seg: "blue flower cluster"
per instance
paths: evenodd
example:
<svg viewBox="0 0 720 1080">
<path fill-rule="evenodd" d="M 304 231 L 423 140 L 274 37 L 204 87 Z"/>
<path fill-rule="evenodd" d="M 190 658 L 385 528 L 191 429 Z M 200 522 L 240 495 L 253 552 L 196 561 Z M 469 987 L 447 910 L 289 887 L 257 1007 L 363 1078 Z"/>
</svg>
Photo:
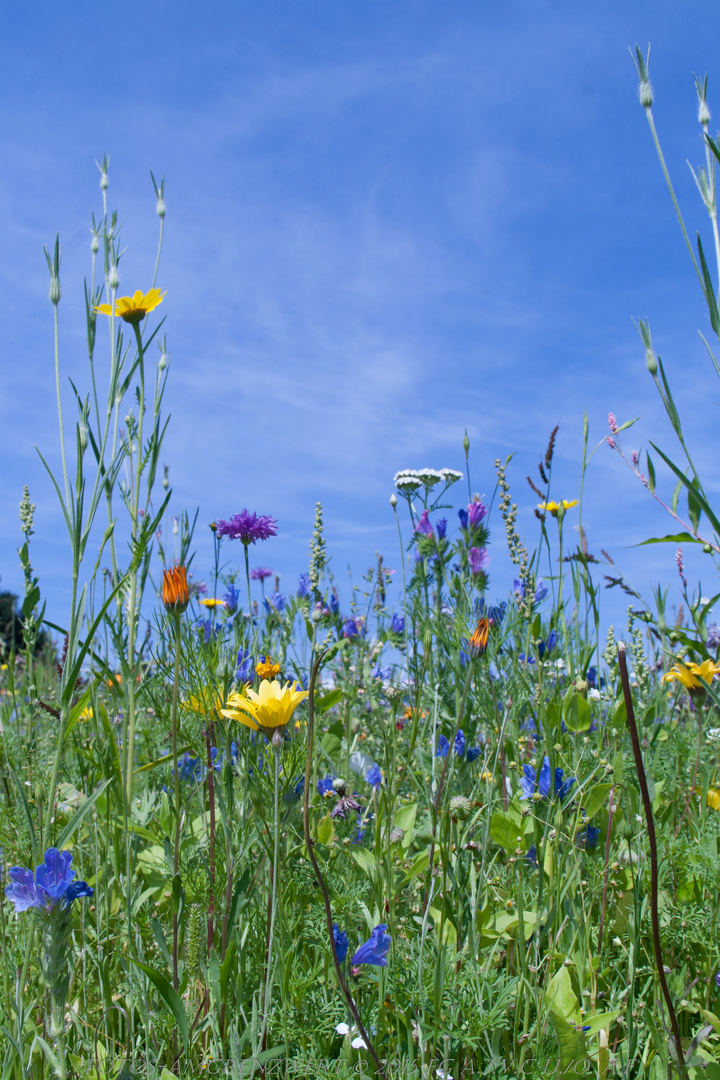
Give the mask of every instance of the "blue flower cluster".
<svg viewBox="0 0 720 1080">
<path fill-rule="evenodd" d="M 49 913 L 59 904 L 60 910 L 67 910 L 77 898 L 94 895 L 94 890 L 85 881 L 74 881 L 75 870 L 71 869 L 72 853 L 52 847 L 46 850 L 43 863 L 37 867 L 34 874 L 30 869 L 17 866 L 11 868 L 8 873 L 12 882 L 5 887 L 5 895 L 15 906 L 16 911 L 21 912 L 35 907 Z"/>
<path fill-rule="evenodd" d="M 522 790 L 521 799 L 531 799 L 537 790 L 544 799 L 550 799 L 550 769 L 549 756 L 545 756 L 538 778 L 534 768 L 528 764 L 524 764 L 522 770 L 523 774 L 520 778 L 520 785 Z M 555 794 L 563 801 L 569 793 L 573 785 L 577 782 L 577 778 L 573 777 L 565 778 L 562 768 L 555 768 Z"/>
<path fill-rule="evenodd" d="M 464 757 L 466 750 L 466 740 L 463 730 L 459 729 L 456 735 L 453 746 L 453 752 L 460 757 Z M 436 757 L 445 758 L 449 751 L 450 745 L 449 741 L 442 733 L 439 738 L 435 754 Z M 466 760 L 471 763 L 481 754 L 481 747 L 474 747 L 467 750 Z"/>
</svg>

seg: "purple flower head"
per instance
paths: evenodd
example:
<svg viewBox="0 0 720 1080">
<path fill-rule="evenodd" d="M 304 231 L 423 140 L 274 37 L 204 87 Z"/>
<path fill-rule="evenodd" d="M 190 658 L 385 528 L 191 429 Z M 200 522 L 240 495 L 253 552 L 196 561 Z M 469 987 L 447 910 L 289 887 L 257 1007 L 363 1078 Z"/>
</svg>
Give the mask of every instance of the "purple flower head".
<svg viewBox="0 0 720 1080">
<path fill-rule="evenodd" d="M 362 625 L 360 621 L 348 617 L 343 623 L 341 630 L 343 637 L 350 639 L 358 638 L 361 634 Z"/>
<path fill-rule="evenodd" d="M 382 784 L 382 776 L 380 767 L 375 763 L 369 767 L 365 774 L 365 781 L 376 789 Z"/>
<path fill-rule="evenodd" d="M 347 955 L 349 944 L 347 935 L 344 931 L 340 931 L 336 923 L 333 923 L 333 936 L 338 962 L 342 965 Z"/>
<path fill-rule="evenodd" d="M 194 758 L 186 751 L 178 760 L 178 774 L 181 779 L 189 782 L 194 781 L 198 782 L 202 779 L 203 771 L 202 762 L 201 758 Z"/>
<path fill-rule="evenodd" d="M 720 972 L 718 972 L 715 976 L 715 981 L 717 986 L 720 988 Z"/>
<path fill-rule="evenodd" d="M 489 564 L 490 558 L 485 548 L 471 547 L 468 552 L 468 562 L 472 573 L 476 575 L 485 570 Z"/>
<path fill-rule="evenodd" d="M 328 605 L 330 612 L 334 615 L 338 614 L 339 610 L 339 601 L 334 591 L 329 594 L 328 600 Z"/>
<path fill-rule="evenodd" d="M 261 581 L 273 576 L 273 569 L 265 567 L 256 567 L 251 570 L 249 575 L 252 580 L 257 580 Z"/>
<path fill-rule="evenodd" d="M 391 943 L 391 936 L 386 933 L 388 924 L 380 924 L 373 929 L 370 939 L 359 947 L 353 957 L 351 962 L 353 966 L 364 964 L 387 967 L 387 956 Z"/>
<path fill-rule="evenodd" d="M 534 868 L 538 867 L 536 846 L 534 843 L 529 849 L 526 855 L 526 859 L 531 863 Z"/>
<path fill-rule="evenodd" d="M 21 912 L 33 908 L 45 909 L 47 897 L 43 890 L 38 888 L 32 871 L 22 867 L 11 867 L 8 874 L 12 882 L 5 887 L 5 895 L 15 906 L 16 911 Z"/>
<path fill-rule="evenodd" d="M 398 613 L 393 613 L 390 622 L 390 631 L 397 634 L 403 634 L 405 629 L 405 617 Z"/>
<path fill-rule="evenodd" d="M 449 749 L 449 742 L 445 735 L 441 734 L 438 741 L 438 745 L 435 753 L 435 757 L 445 758 L 447 756 Z"/>
<path fill-rule="evenodd" d="M 258 540 L 265 540 L 277 534 L 277 520 L 269 515 L 257 515 L 244 508 L 239 514 L 235 514 L 229 521 L 218 519 L 217 524 L 217 536 L 227 536 L 231 539 L 238 539 L 245 545 L 253 544 Z"/>
<path fill-rule="evenodd" d="M 8 871 L 11 882 L 5 889 L 5 894 L 19 912 L 34 908 L 50 911 L 59 900 L 64 909 L 68 909 L 77 897 L 93 895 L 94 890 L 83 881 L 74 882 L 75 871 L 71 869 L 72 853 L 54 848 L 46 849 L 43 863 L 37 867 L 34 876 L 31 870 L 21 867 L 13 867 Z"/>
<path fill-rule="evenodd" d="M 465 754 L 466 742 L 463 730 L 459 729 L 455 737 L 453 749 L 455 754 L 461 757 Z"/>
<path fill-rule="evenodd" d="M 473 747 L 467 751 L 467 756 L 466 760 L 469 763 L 475 760 L 480 756 L 481 752 L 481 747 Z"/>
<path fill-rule="evenodd" d="M 420 518 L 416 527 L 415 532 L 419 533 L 426 536 L 433 536 L 433 527 L 429 520 L 429 511 L 426 509 L 422 511 Z"/>
<path fill-rule="evenodd" d="M 263 600 L 264 606 L 268 614 L 270 614 L 274 611 L 279 613 L 283 611 L 286 605 L 286 599 L 285 595 L 277 591 L 275 591 Z"/>
<path fill-rule="evenodd" d="M 458 512 L 458 516 L 460 520 L 461 528 L 464 530 L 468 530 L 469 516 L 467 509 L 459 509 Z"/>
<path fill-rule="evenodd" d="M 255 666 L 254 659 L 250 652 L 241 647 L 238 651 L 237 658 L 237 664 L 235 674 L 235 678 L 236 682 L 246 682 L 252 679 Z"/>
<path fill-rule="evenodd" d="M 487 513 L 487 508 L 480 500 L 471 502 L 467 507 L 468 523 L 470 529 L 475 529 L 481 524 Z"/>
<path fill-rule="evenodd" d="M 437 536 L 439 540 L 444 539 L 446 535 L 447 527 L 447 518 L 441 518 L 436 522 Z"/>
<path fill-rule="evenodd" d="M 593 850 L 597 845 L 600 832 L 599 828 L 587 825 L 576 835 L 575 840 L 577 846 L 584 850 Z"/>
<path fill-rule="evenodd" d="M 392 666 L 381 667 L 378 662 L 371 671 L 371 677 L 385 682 L 391 679 L 393 670 Z"/>
<path fill-rule="evenodd" d="M 223 597 L 227 613 L 231 615 L 237 611 L 239 603 L 239 593 L 232 582 L 228 587 Z"/>
<path fill-rule="evenodd" d="M 68 851 L 59 851 L 55 848 L 50 848 L 45 851 L 44 862 L 36 868 L 35 875 L 36 883 L 47 895 L 53 902 L 59 900 L 67 890 L 75 875 L 75 870 L 71 869 L 72 853 Z"/>
<path fill-rule="evenodd" d="M 310 575 L 306 572 L 302 574 L 298 580 L 297 591 L 297 596 L 301 598 L 306 596 L 310 592 L 311 584 Z"/>
</svg>

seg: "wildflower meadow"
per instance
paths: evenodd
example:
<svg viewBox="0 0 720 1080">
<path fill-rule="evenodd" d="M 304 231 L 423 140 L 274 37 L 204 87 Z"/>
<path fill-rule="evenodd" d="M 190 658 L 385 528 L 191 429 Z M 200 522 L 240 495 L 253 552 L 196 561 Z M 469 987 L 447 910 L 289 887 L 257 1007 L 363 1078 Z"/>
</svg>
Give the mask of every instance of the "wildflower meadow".
<svg viewBox="0 0 720 1080">
<path fill-rule="evenodd" d="M 481 499 L 470 482 L 470 440 L 464 439 L 465 472 L 416 460 L 389 463 L 388 486 L 397 546 L 343 591 L 333 574 L 321 504 L 291 583 L 273 574 L 273 544 L 284 522 L 242 498 L 242 481 L 211 523 L 176 505 L 163 457 L 171 321 L 165 322 L 163 282 L 164 180 L 152 177 L 159 230 L 156 258 L 130 295 L 119 296 L 118 264 L 131 227 L 108 203 L 108 158 L 104 158 L 84 297 L 63 294 L 60 239 L 46 249 L 52 311 L 59 437 L 44 432 L 38 444 L 67 530 L 68 610 L 51 617 L 33 555 L 35 506 L 24 488 L 17 541 L 25 591 L 5 625 L 0 688 L 0 1076 L 3 1080 L 234 1077 L 520 1078 L 525 1077 L 720 1078 L 720 716 L 718 594 L 705 595 L 687 578 L 681 550 L 695 544 L 714 564 L 720 559 L 720 516 L 713 478 L 701 477 L 648 322 L 638 323 L 638 362 L 646 364 L 677 439 L 643 454 L 623 450 L 631 420 L 613 415 L 594 446 L 586 422 L 575 490 L 556 491 L 552 465 L 562 431 L 538 431 L 538 471 L 526 480 L 509 460 L 471 461 L 488 495 Z M 582 521 L 588 461 L 598 448 L 621 456 L 639 493 L 663 504 L 669 533 L 646 540 L 675 550 L 684 603 L 673 621 L 665 587 L 641 597 L 602 552 L 591 553 Z M 718 375 L 720 241 L 715 193 L 720 141 L 711 133 L 706 80 L 695 80 L 706 157 L 694 174 L 715 242 L 709 252 L 685 225 L 655 128 L 646 54 L 636 51 L 640 98 L 703 299 L 697 313 L 710 364 Z M 61 367 L 59 307 L 85 305 L 88 365 L 84 383 L 68 382 Z M 606 585 L 628 594 L 627 621 L 606 630 L 601 609 Z M 506 544 L 516 571 L 512 582 L 492 577 L 492 546 Z M 194 551 L 200 529 L 212 535 L 213 564 L 200 566 Z M 518 532 L 520 502 L 535 508 L 533 533 Z"/>
</svg>

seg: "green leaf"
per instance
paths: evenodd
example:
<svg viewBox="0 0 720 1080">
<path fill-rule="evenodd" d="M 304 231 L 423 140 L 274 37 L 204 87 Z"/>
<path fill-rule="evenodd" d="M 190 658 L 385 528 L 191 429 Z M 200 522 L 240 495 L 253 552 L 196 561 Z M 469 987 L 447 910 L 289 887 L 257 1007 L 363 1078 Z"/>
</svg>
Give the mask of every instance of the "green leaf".
<svg viewBox="0 0 720 1080">
<path fill-rule="evenodd" d="M 407 871 L 400 886 L 403 887 L 413 878 L 425 872 L 429 865 L 429 852 L 425 850 L 416 855 L 410 867 Z"/>
<path fill-rule="evenodd" d="M 705 257 L 699 232 L 697 238 L 698 251 L 702 270 L 702 274 L 704 286 L 703 290 L 708 307 L 709 315 L 712 328 L 716 334 L 720 336 L 720 318 L 712 280 L 709 271 Z"/>
<path fill-rule="evenodd" d="M 606 783 L 601 783 L 593 786 L 583 798 L 583 808 L 585 811 L 585 820 L 592 818 L 603 806 L 613 785 Z"/>
<path fill-rule="evenodd" d="M 547 1004 L 552 1014 L 570 1023 L 579 1024 L 581 1020 L 580 1005 L 573 990 L 569 972 L 564 963 L 563 963 L 550 981 L 545 994 Z"/>
<path fill-rule="evenodd" d="M 564 698 L 562 711 L 566 728 L 573 733 L 588 731 L 592 723 L 592 718 L 590 705 L 584 697 L 571 689 L 570 693 Z"/>
<path fill-rule="evenodd" d="M 646 452 L 646 459 L 648 474 L 648 485 L 650 492 L 654 494 L 656 485 L 656 477 L 653 463 L 648 452 Z"/>
<path fill-rule="evenodd" d="M 650 538 L 638 544 L 631 546 L 641 546 L 658 543 L 671 543 L 675 544 L 682 543 L 694 543 L 701 544 L 704 542 L 687 532 L 680 532 L 675 534 L 670 534 L 663 537 Z M 682 484 L 677 487 L 681 488 Z"/>
<path fill-rule="evenodd" d="M 696 493 L 698 485 L 696 478 L 693 482 L 694 492 L 692 488 L 688 488 L 688 511 L 691 522 L 696 533 L 699 528 L 702 507 L 697 497 Z"/>
<path fill-rule="evenodd" d="M 671 498 L 671 511 L 676 514 L 679 501 L 679 497 L 683 486 L 682 481 L 678 481 Z"/>
<path fill-rule="evenodd" d="M 583 1027 L 587 1027 L 590 1029 L 585 1035 L 595 1035 L 601 1030 L 606 1028 L 617 1019 L 620 1014 L 621 1010 L 614 1010 L 583 1017 Z"/>
<path fill-rule="evenodd" d="M 315 710 L 320 713 L 324 713 L 342 700 L 343 692 L 341 689 L 337 688 L 322 696 L 315 699 Z"/>
<path fill-rule="evenodd" d="M 702 493 L 695 488 L 693 482 L 681 472 L 679 468 L 653 443 L 651 443 L 656 452 L 660 454 L 664 461 L 677 477 L 681 483 L 687 490 L 692 492 L 699 506 L 705 513 L 713 528 L 720 535 L 720 522 Z"/>
<path fill-rule="evenodd" d="M 66 844 L 99 798 L 113 781 L 115 777 L 111 777 L 98 787 L 86 800 L 78 809 L 58 837 L 55 846 L 60 849 Z"/>
<path fill-rule="evenodd" d="M 402 848 L 408 848 L 412 842 L 415 822 L 417 814 L 417 803 L 411 803 L 403 806 L 399 809 L 395 815 L 394 822 L 394 828 L 400 828 L 405 832 L 402 841 Z"/>
<path fill-rule="evenodd" d="M 367 848 L 357 845 L 352 845 L 349 850 L 352 857 L 358 866 L 372 879 L 377 869 L 377 862 Z"/>
<path fill-rule="evenodd" d="M 142 970 L 155 987 L 175 1017 L 186 1051 L 188 1047 L 189 1035 L 189 1024 L 182 1000 L 166 977 L 149 966 L 131 957 L 127 957 L 132 963 Z"/>
<path fill-rule="evenodd" d="M 156 918 L 151 919 L 151 925 L 154 939 L 159 949 L 169 968 L 172 968 L 172 960 L 170 952 L 168 948 L 163 928 L 161 922 Z"/>
<path fill-rule="evenodd" d="M 613 716 L 613 726 L 619 728 L 627 724 L 627 708 L 624 699 L 621 699 L 618 703 Z"/>
<path fill-rule="evenodd" d="M 494 842 L 505 849 L 508 854 L 514 852 L 516 848 L 522 844 L 523 826 L 515 821 L 513 817 L 499 811 L 493 814 L 490 825 L 490 836 Z"/>
<path fill-rule="evenodd" d="M 319 843 L 329 846 L 333 843 L 335 836 L 334 826 L 329 812 L 317 823 L 316 834 L 316 838 Z"/>
</svg>

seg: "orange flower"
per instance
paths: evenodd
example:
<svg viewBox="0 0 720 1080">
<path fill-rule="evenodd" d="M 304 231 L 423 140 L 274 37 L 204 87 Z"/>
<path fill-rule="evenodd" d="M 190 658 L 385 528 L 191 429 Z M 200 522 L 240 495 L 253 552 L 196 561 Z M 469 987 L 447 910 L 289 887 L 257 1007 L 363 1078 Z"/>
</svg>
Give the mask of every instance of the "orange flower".
<svg viewBox="0 0 720 1080">
<path fill-rule="evenodd" d="M 476 629 L 469 642 L 468 651 L 469 656 L 474 659 L 484 653 L 488 643 L 489 631 L 492 621 L 490 618 L 481 618 L 478 623 Z"/>
<path fill-rule="evenodd" d="M 186 573 L 186 568 L 182 566 L 177 566 L 163 571 L 162 600 L 167 611 L 174 614 L 182 614 L 187 608 L 189 601 L 189 597 Z"/>
<path fill-rule="evenodd" d="M 256 666 L 255 670 L 260 679 L 270 679 L 280 673 L 281 668 L 280 664 L 275 662 L 268 656 L 261 657 L 260 661 Z"/>
</svg>

